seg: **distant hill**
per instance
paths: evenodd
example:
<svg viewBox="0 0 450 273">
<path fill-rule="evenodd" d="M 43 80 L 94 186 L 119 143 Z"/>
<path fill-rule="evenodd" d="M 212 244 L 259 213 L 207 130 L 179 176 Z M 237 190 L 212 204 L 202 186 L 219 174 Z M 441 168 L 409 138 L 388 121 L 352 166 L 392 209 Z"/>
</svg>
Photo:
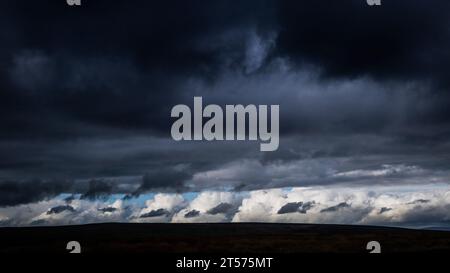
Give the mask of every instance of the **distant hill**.
<svg viewBox="0 0 450 273">
<path fill-rule="evenodd" d="M 368 226 L 293 224 L 252 223 L 200 224 L 141 224 L 119 223 L 107 223 L 70 226 L 42 227 L 22 227 L 0 228 L 0 253 L 22 253 L 26 252 L 41 253 L 67 253 L 66 244 L 70 241 L 78 241 L 81 245 L 83 253 L 94 254 L 117 253 L 185 253 L 189 254 L 204 253 L 214 254 L 221 253 L 232 253 L 253 254 L 262 253 L 285 254 L 308 253 L 367 253 L 366 244 L 370 241 L 378 241 L 381 245 L 382 253 L 450 252 L 450 232 L 446 231 L 422 230 Z"/>
</svg>

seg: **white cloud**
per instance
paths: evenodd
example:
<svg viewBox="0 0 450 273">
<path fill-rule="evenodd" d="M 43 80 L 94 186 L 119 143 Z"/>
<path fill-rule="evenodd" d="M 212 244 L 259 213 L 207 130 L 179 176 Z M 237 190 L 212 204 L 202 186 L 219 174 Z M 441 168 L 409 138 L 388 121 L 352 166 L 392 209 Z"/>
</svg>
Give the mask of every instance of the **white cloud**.
<svg viewBox="0 0 450 273">
<path fill-rule="evenodd" d="M 388 225 L 418 227 L 431 226 L 447 226 L 450 221 L 450 185 L 438 184 L 439 185 L 383 186 L 354 187 L 330 186 L 301 187 L 286 189 L 269 189 L 246 192 L 208 191 L 202 192 L 190 199 L 179 194 L 157 194 L 146 202 L 142 208 L 136 202 L 119 200 L 107 202 L 74 199 L 69 205 L 74 209 L 65 209 L 49 214 L 50 209 L 68 205 L 61 197 L 37 203 L 6 208 L 0 208 L 0 220 L 2 225 L 20 226 L 34 224 L 58 225 L 103 222 L 255 222 L 275 222 L 345 224 Z M 289 203 L 299 203 L 308 204 L 307 209 L 279 214 L 279 209 Z M 227 209 L 213 214 L 210 210 L 221 205 Z"/>
<path fill-rule="evenodd" d="M 286 192 L 279 189 L 256 191 L 250 193 L 249 197 L 244 199 L 238 213 L 234 216 L 233 221 L 238 222 L 256 221 L 269 222 L 290 222 L 340 224 L 369 224 L 392 225 L 421 225 L 432 221 L 436 223 L 448 221 L 450 217 L 450 198 L 450 190 L 447 185 L 443 188 L 431 190 L 417 191 L 418 189 L 408 191 L 408 187 L 395 188 L 391 187 L 342 188 L 334 187 L 327 187 L 295 188 Z M 305 213 L 295 212 L 296 213 L 277 214 L 278 210 L 284 205 L 293 202 L 314 202 L 313 207 Z M 348 205 L 329 212 L 323 212 L 323 210 L 344 203 Z M 428 216 L 431 211 L 432 217 Z"/>
<path fill-rule="evenodd" d="M 217 206 L 221 204 L 229 204 L 233 207 L 237 208 L 240 204 L 242 198 L 240 194 L 231 192 L 206 191 L 201 193 L 186 206 L 186 207 L 175 214 L 172 220 L 174 222 L 225 222 L 230 220 L 227 213 L 210 214 L 208 211 Z M 198 211 L 198 216 L 194 217 L 186 217 L 187 212 L 188 213 L 192 211 Z"/>
<path fill-rule="evenodd" d="M 385 164 L 381 166 L 383 168 L 371 170 L 361 169 L 344 172 L 340 172 L 335 174 L 334 176 L 339 177 L 355 178 L 364 177 L 377 177 L 393 175 L 416 175 L 423 174 L 424 170 L 416 166 L 408 166 L 403 164 L 395 165 Z"/>
<path fill-rule="evenodd" d="M 134 222 L 170 222 L 171 218 L 174 211 L 178 210 L 186 205 L 185 201 L 182 195 L 178 194 L 157 194 L 151 199 L 146 201 L 146 206 L 142 209 L 131 216 L 131 220 Z M 147 215 L 159 210 L 164 210 L 167 214 L 165 213 L 162 215 L 150 217 L 144 217 Z"/>
</svg>

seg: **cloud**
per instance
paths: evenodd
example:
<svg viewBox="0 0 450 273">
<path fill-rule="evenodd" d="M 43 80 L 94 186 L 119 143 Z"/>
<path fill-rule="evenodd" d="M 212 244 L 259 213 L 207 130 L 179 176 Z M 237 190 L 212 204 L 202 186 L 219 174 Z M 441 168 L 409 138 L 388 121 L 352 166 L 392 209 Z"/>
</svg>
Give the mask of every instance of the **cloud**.
<svg viewBox="0 0 450 273">
<path fill-rule="evenodd" d="M 286 204 L 279 209 L 277 213 L 279 214 L 292 213 L 297 212 L 301 213 L 305 213 L 314 206 L 314 202 L 304 202 L 306 203 L 300 202 L 292 202 Z"/>
<path fill-rule="evenodd" d="M 288 203 L 279 209 L 277 213 L 280 214 L 290 213 L 294 212 L 298 212 L 300 207 L 302 206 L 303 202 L 290 202 L 292 203 Z"/>
<path fill-rule="evenodd" d="M 109 203 L 106 207 L 102 201 L 84 199 L 75 199 L 69 207 L 61 197 L 26 205 L 20 205 L 0 209 L 0 219 L 3 226 L 52 225 L 78 224 L 104 222 L 251 222 L 315 223 L 400 226 L 404 227 L 421 228 L 431 227 L 448 228 L 450 200 L 450 190 L 446 185 L 409 186 L 373 186 L 361 188 L 347 187 L 324 187 L 320 186 L 303 188 L 270 189 L 245 192 L 205 192 L 197 194 L 194 199 L 186 199 L 178 194 L 158 194 L 147 200 L 144 207 L 139 206 L 132 202 L 119 199 Z M 429 200 L 429 202 L 413 202 L 418 200 Z"/>
<path fill-rule="evenodd" d="M 343 202 L 338 204 L 334 206 L 333 206 L 323 209 L 320 211 L 321 213 L 328 212 L 335 212 L 341 209 L 347 208 L 351 207 L 351 205 L 346 203 L 347 202 Z"/>
<path fill-rule="evenodd" d="M 71 194 L 73 195 L 67 196 L 69 197 L 64 198 L 64 201 L 68 204 L 69 204 L 74 200 L 76 199 L 75 195 Z"/>
<path fill-rule="evenodd" d="M 22 224 L 56 206 L 71 205 L 77 210 L 65 219 L 66 212 L 36 219 L 41 224 L 142 219 L 141 215 L 162 209 L 170 213 L 157 217 L 151 217 L 151 221 L 247 221 L 388 222 L 412 219 L 433 206 L 446 207 L 435 203 L 439 196 L 424 197 L 429 203 L 405 204 L 403 198 L 373 197 L 356 191 L 347 198 L 327 192 L 321 194 L 278 191 L 273 188 L 327 187 L 412 186 L 443 183 L 448 185 L 450 141 L 448 50 L 450 43 L 448 1 L 438 0 L 432 5 L 418 0 L 391 1 L 376 9 L 371 9 L 362 1 L 296 1 L 254 0 L 237 3 L 225 1 L 195 5 L 185 2 L 174 3 L 139 1 L 133 6 L 122 0 L 114 4 L 99 0 L 82 9 L 87 13 L 73 14 L 48 0 L 24 4 L 16 1 L 0 12 L 0 38 L 2 42 L 0 81 L 0 165 L 0 209 L 5 209 L 10 224 Z M 280 148 L 275 152 L 262 154 L 252 142 L 174 142 L 169 135 L 171 123 L 170 108 L 178 103 L 191 104 L 193 96 L 203 96 L 205 104 L 280 104 Z M 115 211 L 104 212 L 114 194 L 127 196 Z M 287 203 L 304 202 L 298 213 L 278 213 Z M 137 197 L 148 193 L 157 194 L 142 208 L 136 208 Z M 226 213 L 208 214 L 221 203 L 230 204 L 235 208 Z M 349 203 L 350 207 L 327 213 L 319 212 L 343 202 Z M 179 193 L 200 192 L 193 200 L 180 200 Z M 60 194 L 69 194 L 82 199 L 56 200 Z M 363 198 L 373 202 L 390 201 L 373 209 Z M 436 207 L 435 219 L 445 218 L 445 213 Z M 191 211 L 199 211 L 194 218 L 183 217 Z M 384 206 L 392 209 L 378 214 Z M 33 207 L 28 213 L 23 205 Z M 409 14 L 400 20 L 398 14 Z M 421 207 L 410 213 L 414 205 Z"/>
<path fill-rule="evenodd" d="M 446 26 L 449 3 L 444 1 L 437 1 L 435 6 L 429 6 L 420 1 L 395 1 L 395 3 L 384 3 L 383 8 L 376 10 L 367 8 L 366 3 L 359 1 L 350 1 L 345 4 L 328 1 L 321 3 L 306 1 L 284 1 L 280 2 L 279 18 L 282 29 L 277 40 L 278 50 L 301 64 L 306 61 L 314 62 L 323 67 L 327 76 L 342 76 L 349 77 L 359 75 L 370 74 L 376 77 L 393 78 L 430 77 L 445 81 L 441 72 L 441 64 L 449 62 L 448 58 L 437 61 L 442 51 L 442 45 L 448 43 L 450 34 Z M 437 44 L 436 38 L 425 33 L 435 33 L 441 35 L 443 43 L 432 50 L 433 45 Z M 400 12 L 407 12 L 410 16 L 401 20 L 394 17 Z M 419 17 L 423 20 L 419 24 L 415 19 Z M 411 24 L 415 25 L 414 30 L 410 29 Z M 316 20 L 320 16 L 324 20 Z M 352 17 L 348 20 L 340 19 Z"/>
<path fill-rule="evenodd" d="M 233 205 L 228 203 L 220 203 L 220 204 L 208 210 L 207 213 L 210 214 L 214 215 L 222 213 L 227 213 L 231 211 L 233 209 Z"/>
<path fill-rule="evenodd" d="M 190 170 L 184 165 L 179 165 L 172 168 L 163 168 L 157 169 L 147 173 L 143 177 L 142 182 L 140 186 L 134 194 L 137 195 L 143 192 L 147 192 L 152 190 L 156 190 L 163 191 L 161 190 L 176 191 L 180 191 L 185 190 L 186 186 L 184 185 L 192 175 L 190 174 Z"/>
<path fill-rule="evenodd" d="M 189 208 L 197 210 L 201 212 L 213 215 L 222 214 L 227 214 L 234 211 L 238 205 L 242 197 L 232 192 L 206 191 L 207 192 L 202 192 L 194 199 L 189 203 Z"/>
<path fill-rule="evenodd" d="M 138 217 L 142 218 L 146 218 L 162 216 L 168 215 L 170 213 L 167 210 L 163 209 L 156 209 L 158 210 L 153 210 L 149 212 L 142 214 Z"/>
<path fill-rule="evenodd" d="M 191 218 L 196 217 L 200 215 L 200 212 L 197 210 L 192 210 L 188 212 L 183 216 L 186 218 Z"/>
<path fill-rule="evenodd" d="M 117 210 L 117 208 L 111 207 L 106 207 L 102 208 L 99 208 L 98 211 L 100 211 L 104 213 L 109 213 L 113 212 Z"/>
<path fill-rule="evenodd" d="M 30 203 L 50 198 L 55 196 L 62 192 L 71 190 L 72 185 L 72 181 L 60 181 L 54 180 L 44 181 L 40 180 L 18 181 L 12 181 L 8 180 L 6 181 L 0 181 L 0 206 L 12 206 L 22 204 Z"/>
<path fill-rule="evenodd" d="M 303 204 L 300 209 L 299 212 L 301 213 L 305 213 L 313 207 L 315 203 L 314 201 L 310 202 L 307 202 L 303 203 Z"/>
<path fill-rule="evenodd" d="M 407 203 L 410 204 L 422 204 L 430 202 L 430 200 L 422 199 L 417 199 L 419 200 L 414 200 L 414 201 Z"/>
<path fill-rule="evenodd" d="M 245 52 L 245 56 L 244 65 L 246 73 L 252 73 L 259 69 L 264 63 L 264 62 L 275 45 L 275 39 L 276 34 L 272 33 L 267 34 L 265 38 L 258 36 L 258 34 L 254 32 L 251 32 L 247 41 L 247 47 Z"/>
<path fill-rule="evenodd" d="M 123 222 L 128 221 L 132 212 L 138 209 L 131 204 L 125 206 L 122 200 L 117 200 L 108 204 L 107 208 L 103 202 L 99 202 L 95 200 L 73 200 L 70 206 L 65 205 L 64 199 L 56 198 L 51 200 L 37 203 L 30 205 L 22 205 L 15 208 L 16 212 L 11 212 L 14 216 L 14 223 L 11 225 L 58 225 L 81 224 L 105 222 Z"/>
<path fill-rule="evenodd" d="M 382 164 L 381 169 L 369 170 L 354 170 L 335 174 L 336 177 L 354 178 L 369 177 L 381 177 L 407 175 L 419 175 L 425 171 L 417 166 L 406 166 L 402 164 L 398 165 Z"/>
<path fill-rule="evenodd" d="M 88 191 L 81 195 L 80 199 L 92 199 L 107 198 L 112 192 L 112 185 L 106 181 L 98 180 L 94 179 L 94 180 L 89 181 L 89 186 Z"/>
<path fill-rule="evenodd" d="M 325 187 L 294 188 L 290 190 L 283 190 L 279 189 L 252 191 L 247 198 L 244 198 L 238 212 L 233 217 L 233 222 L 246 222 L 250 221 L 261 222 L 283 222 L 316 223 L 361 224 L 394 225 L 412 227 L 423 227 L 432 222 L 439 226 L 446 226 L 448 214 L 443 213 L 449 201 L 448 196 L 448 187 L 444 186 L 435 190 L 423 190 L 427 186 L 419 186 L 415 189 L 404 186 L 397 187 L 387 186 L 379 187 L 373 186 L 363 188 Z M 298 211 L 302 203 L 310 202 L 315 204 L 305 213 L 293 213 Z M 422 199 L 426 196 L 435 201 L 429 203 L 411 204 L 413 200 Z M 430 217 L 426 217 L 425 212 L 437 211 Z"/>
<path fill-rule="evenodd" d="M 382 207 L 379 212 L 379 214 L 381 214 L 385 212 L 387 212 L 391 210 L 392 210 L 392 208 Z"/>
<path fill-rule="evenodd" d="M 145 201 L 145 207 L 137 211 L 133 212 L 130 220 L 136 222 L 169 222 L 174 214 L 182 208 L 186 206 L 186 202 L 182 195 L 178 194 L 168 194 L 160 193 L 155 195 L 152 199 Z"/>
<path fill-rule="evenodd" d="M 241 194 L 232 192 L 216 191 L 205 191 L 199 193 L 195 198 L 185 205 L 183 209 L 182 209 L 173 216 L 172 222 L 228 222 L 230 221 L 240 205 L 242 198 L 243 198 Z"/>
<path fill-rule="evenodd" d="M 170 211 L 178 208 L 184 205 L 185 201 L 182 195 L 178 194 L 156 194 L 153 199 L 146 201 L 146 207 L 143 211 L 162 209 L 160 208 L 165 209 Z"/>
<path fill-rule="evenodd" d="M 46 212 L 47 215 L 56 214 L 58 214 L 65 211 L 72 212 L 76 211 L 75 210 L 72 206 L 66 205 L 59 205 L 61 206 L 57 206 L 50 209 Z"/>
</svg>

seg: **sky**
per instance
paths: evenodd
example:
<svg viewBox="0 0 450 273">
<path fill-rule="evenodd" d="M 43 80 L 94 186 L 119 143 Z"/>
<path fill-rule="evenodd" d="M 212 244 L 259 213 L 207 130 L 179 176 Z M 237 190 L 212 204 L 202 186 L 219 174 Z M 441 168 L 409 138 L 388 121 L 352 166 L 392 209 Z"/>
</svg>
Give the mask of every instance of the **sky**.
<svg viewBox="0 0 450 273">
<path fill-rule="evenodd" d="M 395 225 L 413 227 L 450 227 L 450 74 L 450 2 L 443 0 L 428 1 L 410 0 L 383 1 L 381 6 L 368 6 L 364 0 L 278 1 L 260 0 L 238 1 L 128 1 L 84 0 L 81 7 L 70 7 L 63 1 L 7 1 L 0 3 L 0 226 L 79 224 L 95 222 L 294 222 Z M 170 135 L 172 107 L 178 104 L 192 105 L 194 96 L 202 96 L 204 104 L 280 105 L 280 143 L 277 151 L 261 152 L 256 141 L 174 141 Z"/>
</svg>

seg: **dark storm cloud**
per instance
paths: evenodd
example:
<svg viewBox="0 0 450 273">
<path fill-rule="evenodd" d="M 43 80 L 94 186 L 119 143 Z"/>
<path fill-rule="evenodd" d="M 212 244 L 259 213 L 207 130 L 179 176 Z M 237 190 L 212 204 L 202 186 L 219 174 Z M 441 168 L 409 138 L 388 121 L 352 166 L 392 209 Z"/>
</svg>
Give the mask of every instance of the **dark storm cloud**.
<svg viewBox="0 0 450 273">
<path fill-rule="evenodd" d="M 102 208 L 99 208 L 98 211 L 100 211 L 104 213 L 111 212 L 113 212 L 117 210 L 117 208 L 111 207 L 106 207 Z"/>
<path fill-rule="evenodd" d="M 64 2 L 43 1 L 39 3 L 28 3 L 16 1 L 7 4 L 1 15 L 9 24 L 1 37 L 7 44 L 3 53 L 5 75 L 11 76 L 1 80 L 6 90 L 2 93 L 2 109 L 9 112 L 8 121 L 11 129 L 3 134 L 26 137 L 25 133 L 39 127 L 34 136 L 59 138 L 77 135 L 89 135 L 94 132 L 83 132 L 83 127 L 91 125 L 116 129 L 161 131 L 166 133 L 169 126 L 169 111 L 171 105 L 183 98 L 179 96 L 181 81 L 187 77 L 204 75 L 208 78 L 214 77 L 225 66 L 239 64 L 245 45 L 242 41 L 246 32 L 240 31 L 258 22 L 257 18 L 273 12 L 264 4 L 244 3 L 235 6 L 223 1 L 214 4 L 201 2 L 191 3 L 179 1 L 152 3 L 144 1 L 131 5 L 125 1 L 119 1 L 112 5 L 107 1 L 98 1 L 87 4 L 77 11 L 69 9 Z M 33 114 L 40 113 L 40 119 L 33 119 Z M 12 102 L 17 105 L 13 108 L 7 105 Z M 50 121 L 45 126 L 42 117 Z M 226 20 L 233 13 L 233 21 Z M 255 10 L 260 10 L 256 15 L 252 15 Z"/>
<path fill-rule="evenodd" d="M 342 202 L 337 205 L 333 206 L 323 209 L 320 211 L 321 213 L 328 212 L 335 212 L 341 209 L 350 207 L 351 205 L 345 202 Z"/>
<path fill-rule="evenodd" d="M 390 78 L 403 77 L 408 78 L 429 77 L 447 81 L 445 69 L 450 63 L 449 55 L 444 53 L 450 40 L 450 32 L 448 28 L 450 2 L 443 0 L 430 3 L 417 0 L 409 1 L 386 1 L 381 8 L 367 8 L 365 1 L 341 1 L 282 1 L 278 19 L 282 28 L 279 38 L 279 49 L 282 53 L 301 62 L 310 61 L 316 63 L 325 70 L 327 75 L 345 76 L 370 75 Z"/>
<path fill-rule="evenodd" d="M 11 206 L 41 201 L 42 200 L 53 197 L 63 192 L 67 192 L 71 190 L 73 183 L 69 181 L 62 181 L 52 180 L 48 181 L 36 180 L 29 181 L 0 181 L 0 206 Z"/>
<path fill-rule="evenodd" d="M 450 205 L 446 204 L 442 206 L 431 205 L 426 207 L 420 205 L 416 206 L 411 210 L 410 210 L 404 215 L 403 220 L 406 223 L 414 223 L 424 225 L 430 225 L 430 224 L 434 225 L 434 223 L 438 223 L 440 218 L 443 223 L 439 225 L 448 227 L 449 223 L 448 218 L 442 216 L 446 214 L 450 210 Z"/>
<path fill-rule="evenodd" d="M 75 210 L 72 206 L 68 205 L 62 205 L 54 207 L 53 207 L 46 212 L 47 215 L 56 214 L 58 214 L 65 211 L 74 212 L 75 212 Z"/>
<path fill-rule="evenodd" d="M 304 214 L 313 207 L 314 207 L 315 202 L 313 201 L 309 201 L 304 203 L 302 203 L 304 204 L 300 207 L 299 212 Z"/>
<path fill-rule="evenodd" d="M 36 177 L 76 180 L 74 188 L 60 182 L 53 186 L 18 182 L 0 182 L 0 207 L 38 201 L 64 192 L 81 194 L 82 199 L 102 198 L 112 193 L 124 193 L 131 197 L 150 191 L 183 192 L 221 186 L 244 190 L 272 187 L 350 182 L 391 183 L 410 177 L 432 179 L 444 177 L 449 161 L 450 103 L 448 75 L 450 38 L 448 1 L 385 1 L 381 7 L 368 7 L 364 0 L 334 1 L 242 1 L 238 3 L 227 1 L 137 1 L 131 5 L 128 1 L 88 1 L 78 8 L 69 8 L 64 1 L 11 1 L 0 4 L 0 37 L 2 44 L 0 55 L 0 176 L 3 181 L 19 181 Z M 281 104 L 281 142 L 279 151 L 260 155 L 251 146 L 240 143 L 176 143 L 170 140 L 170 108 L 179 103 L 191 104 L 193 95 L 203 95 L 206 103 Z M 422 167 L 423 172 L 391 173 L 383 177 L 356 176 L 357 172 L 367 174 L 385 164 L 403 164 Z M 233 163 L 245 167 L 228 166 Z"/>
<path fill-rule="evenodd" d="M 63 138 L 103 134 L 102 130 L 151 132 L 166 135 L 170 126 L 169 110 L 171 105 L 184 101 L 183 88 L 185 80 L 191 77 L 213 81 L 226 70 L 245 70 L 247 42 L 254 28 L 262 38 L 273 32 L 278 33 L 274 51 L 268 58 L 284 57 L 294 64 L 313 63 L 327 74 L 348 77 L 365 75 L 416 80 L 418 76 L 446 79 L 450 58 L 444 54 L 449 43 L 448 16 L 449 4 L 445 1 L 436 1 L 431 5 L 422 1 L 399 1 L 384 3 L 383 8 L 369 8 L 364 1 L 354 0 L 343 3 L 332 1 L 248 1 L 238 4 L 225 1 L 188 3 L 183 1 L 155 2 L 144 1 L 131 5 L 125 1 L 118 1 L 114 4 L 104 1 L 89 3 L 77 10 L 68 8 L 64 2 L 58 3 L 44 1 L 29 3 L 18 1 L 8 4 L 3 13 L 9 31 L 4 30 L 2 40 L 7 42 L 6 50 L 2 51 L 4 75 L 0 80 L 2 88 L 1 98 L 4 123 L 9 125 L 9 130 L 2 131 L 2 136 L 27 137 L 33 131 L 33 136 Z"/>
<path fill-rule="evenodd" d="M 228 203 L 221 203 L 216 206 L 212 208 L 207 211 L 208 214 L 214 215 L 222 213 L 226 214 L 231 212 L 231 211 L 235 209 L 235 208 L 232 204 Z"/>
<path fill-rule="evenodd" d="M 289 213 L 298 212 L 299 208 L 302 206 L 303 202 L 292 202 L 284 205 L 278 210 L 277 214 L 282 214 Z"/>
<path fill-rule="evenodd" d="M 67 203 L 65 204 L 71 204 L 74 199 L 75 201 L 76 197 L 73 195 L 71 195 L 65 198 L 64 197 L 64 201 Z"/>
<path fill-rule="evenodd" d="M 156 169 L 151 171 L 147 173 L 143 176 L 141 185 L 139 187 L 132 195 L 138 195 L 142 193 L 154 190 L 155 191 L 182 191 L 186 190 L 185 182 L 192 177 L 190 170 L 185 170 L 183 167 L 179 168 L 171 168 L 163 167 L 160 169 Z"/>
<path fill-rule="evenodd" d="M 382 214 L 388 211 L 391 211 L 392 209 L 393 208 L 383 207 L 382 207 L 379 212 L 379 214 Z"/>
<path fill-rule="evenodd" d="M 284 205 L 278 210 L 277 214 L 282 214 L 298 212 L 304 214 L 310 209 L 314 206 L 314 202 L 304 202 L 306 203 L 300 202 L 292 202 Z"/>
<path fill-rule="evenodd" d="M 161 208 L 162 209 L 153 210 L 147 213 L 140 215 L 140 218 L 147 218 L 163 216 L 171 214 L 166 210 Z"/>
<path fill-rule="evenodd" d="M 89 182 L 89 186 L 88 191 L 81 195 L 80 199 L 88 199 L 92 200 L 97 199 L 106 198 L 112 193 L 113 187 L 108 181 L 107 181 L 95 179 L 90 181 Z"/>
<path fill-rule="evenodd" d="M 191 218 L 196 217 L 200 215 L 200 211 L 196 210 L 192 210 L 188 212 L 183 216 L 186 218 Z"/>
</svg>

